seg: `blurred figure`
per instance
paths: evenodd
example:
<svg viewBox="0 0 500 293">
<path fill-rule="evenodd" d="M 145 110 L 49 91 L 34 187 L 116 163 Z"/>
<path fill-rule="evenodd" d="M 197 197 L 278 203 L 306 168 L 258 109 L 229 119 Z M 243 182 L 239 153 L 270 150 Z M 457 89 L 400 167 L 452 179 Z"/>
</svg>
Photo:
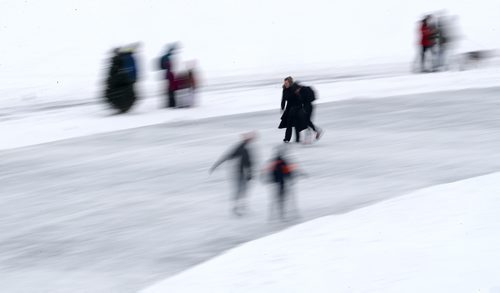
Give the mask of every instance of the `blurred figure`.
<svg viewBox="0 0 500 293">
<path fill-rule="evenodd" d="M 113 50 L 113 57 L 111 58 L 109 72 L 106 84 L 106 90 L 105 94 L 106 100 L 113 108 L 117 109 L 119 114 L 128 112 L 134 104 L 137 98 L 136 97 L 134 86 L 137 80 L 137 68 L 134 53 L 138 47 L 138 43 L 126 48 L 117 48 Z"/>
<path fill-rule="evenodd" d="M 300 97 L 303 103 L 303 107 L 305 114 L 304 120 L 307 126 L 307 130 L 308 134 L 304 140 L 305 143 L 311 143 L 310 134 L 310 129 L 315 132 L 315 139 L 318 141 L 322 134 L 322 130 L 313 124 L 312 120 L 312 116 L 314 108 L 312 103 L 316 100 L 316 96 L 314 90 L 310 87 L 301 85 L 297 83 L 298 88 L 296 92 Z"/>
<path fill-rule="evenodd" d="M 437 21 L 436 29 L 437 41 L 437 52 L 436 69 L 444 69 L 445 67 L 445 61 L 448 43 L 449 42 L 447 25 L 443 17 L 439 17 Z"/>
<path fill-rule="evenodd" d="M 264 171 L 265 176 L 267 176 L 269 181 L 274 184 L 275 188 L 274 195 L 274 200 L 271 200 L 269 215 L 270 221 L 273 217 L 275 210 L 277 210 L 280 219 L 284 221 L 287 211 L 287 204 L 290 200 L 290 190 L 293 184 L 293 180 L 297 175 L 302 174 L 298 169 L 296 164 L 292 164 L 286 154 L 286 150 L 285 146 L 277 147 L 276 153 Z"/>
<path fill-rule="evenodd" d="M 449 70 L 449 63 L 448 58 L 455 42 L 456 42 L 458 37 L 455 31 L 456 21 L 456 17 L 447 16 L 443 11 L 438 18 L 436 27 L 437 41 L 437 60 L 436 69 L 441 70 Z"/>
<path fill-rule="evenodd" d="M 475 66 L 476 67 L 480 65 L 487 60 L 494 57 L 498 55 L 495 50 L 474 50 L 476 51 L 471 51 L 465 52 L 459 55 L 458 67 L 460 71 L 465 70 L 471 68 L 471 66 Z"/>
<path fill-rule="evenodd" d="M 306 117 L 303 107 L 303 103 L 302 99 L 298 93 L 300 89 L 298 84 L 294 83 L 293 78 L 290 76 L 284 79 L 283 89 L 281 103 L 281 108 L 282 112 L 281 121 L 278 128 L 282 129 L 286 128 L 285 136 L 283 141 L 286 143 L 290 142 L 292 135 L 292 128 L 295 128 L 295 133 L 296 135 L 295 140 L 298 144 L 300 141 L 300 132 L 307 128 Z"/>
<path fill-rule="evenodd" d="M 169 45 L 169 46 L 165 55 L 163 55 L 160 61 L 160 68 L 166 71 L 165 76 L 168 83 L 167 88 L 167 96 L 166 107 L 175 108 L 176 104 L 175 92 L 176 88 L 175 77 L 173 71 L 173 55 L 177 49 L 178 45 L 176 43 Z"/>
<path fill-rule="evenodd" d="M 163 55 L 160 61 L 160 68 L 166 72 L 165 77 L 167 81 L 167 96 L 166 107 L 171 108 L 185 108 L 194 106 L 195 100 L 195 90 L 197 86 L 196 74 L 194 61 L 190 62 L 187 70 L 175 72 L 173 64 L 173 56 L 179 49 L 179 43 L 174 43 L 169 46 L 165 55 Z"/>
<path fill-rule="evenodd" d="M 187 70 L 183 72 L 179 72 L 176 76 L 175 80 L 176 90 L 176 102 L 178 108 L 187 108 L 195 106 L 195 91 L 197 86 L 196 73 L 193 65 Z M 190 62 L 193 64 L 195 62 Z"/>
<path fill-rule="evenodd" d="M 428 15 L 421 21 L 420 32 L 420 44 L 421 48 L 420 55 L 420 68 L 421 72 L 429 72 L 434 70 L 435 64 L 435 47 L 434 49 L 435 44 L 436 32 L 435 28 L 432 24 L 432 15 Z M 426 57 L 429 52 L 431 55 L 431 69 L 426 69 Z"/>
<path fill-rule="evenodd" d="M 252 179 L 253 171 L 253 156 L 249 149 L 249 145 L 256 137 L 256 132 L 252 132 L 243 135 L 243 140 L 227 154 L 222 157 L 211 167 L 210 172 L 211 173 L 219 166 L 227 160 L 237 160 L 235 176 L 235 192 L 233 200 L 234 204 L 232 210 L 235 215 L 241 216 L 246 208 L 244 201 L 248 187 L 248 182 Z"/>
</svg>

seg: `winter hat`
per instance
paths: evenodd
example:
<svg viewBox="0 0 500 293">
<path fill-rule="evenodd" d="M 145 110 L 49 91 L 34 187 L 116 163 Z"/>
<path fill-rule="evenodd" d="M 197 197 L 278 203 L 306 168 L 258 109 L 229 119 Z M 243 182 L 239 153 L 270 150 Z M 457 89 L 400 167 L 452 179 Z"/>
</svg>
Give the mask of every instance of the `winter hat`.
<svg viewBox="0 0 500 293">
<path fill-rule="evenodd" d="M 257 136 L 257 135 L 256 131 L 252 131 L 250 132 L 249 132 L 242 134 L 243 140 L 248 141 L 254 140 Z"/>
</svg>

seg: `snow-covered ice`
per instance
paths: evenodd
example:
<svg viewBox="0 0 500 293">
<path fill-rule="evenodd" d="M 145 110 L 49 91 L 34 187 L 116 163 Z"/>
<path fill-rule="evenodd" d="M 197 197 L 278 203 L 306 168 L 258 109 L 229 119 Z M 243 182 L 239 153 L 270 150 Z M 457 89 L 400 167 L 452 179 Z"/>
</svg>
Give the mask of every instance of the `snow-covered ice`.
<svg viewBox="0 0 500 293">
<path fill-rule="evenodd" d="M 358 99 L 318 105 L 316 122 L 327 131 L 319 143 L 308 147 L 292 146 L 294 157 L 310 177 L 299 182 L 294 193 L 301 217 L 284 223 L 267 221 L 270 192 L 266 185 L 256 182 L 251 187 L 249 201 L 250 215 L 240 219 L 232 218 L 230 212 L 231 184 L 228 180 L 229 164 L 208 177 L 208 168 L 231 145 L 237 142 L 240 133 L 254 129 L 259 131 L 259 139 L 255 145 L 257 165 L 262 166 L 282 137 L 284 131 L 276 129 L 280 113 L 275 110 L 189 121 L 182 121 L 94 135 L 4 151 L 0 152 L 0 180 L 2 195 L 0 199 L 0 278 L 5 292 L 134 292 L 219 254 L 237 245 L 264 236 L 300 222 L 332 214 L 338 215 L 422 188 L 500 171 L 500 156 L 498 88 L 490 88 L 401 96 L 382 99 Z"/>
<path fill-rule="evenodd" d="M 500 277 L 498 269 L 500 261 L 500 238 L 497 232 L 500 228 L 499 214 L 500 204 L 499 190 L 500 172 L 462 181 L 426 188 L 407 195 L 345 214 L 325 217 L 296 226 L 279 233 L 242 245 L 206 262 L 140 292 L 144 293 L 189 292 L 223 293 L 236 292 L 302 292 L 381 292 L 385 293 L 414 292 L 482 292 L 495 293 L 500 291 Z"/>
<path fill-rule="evenodd" d="M 32 1 L 0 0 L 0 119 L 0 291 L 12 293 L 135 292 L 207 260 L 241 244 L 321 216 L 335 215 L 289 230 L 293 232 L 322 223 L 333 225 L 358 223 L 359 232 L 383 223 L 388 240 L 401 233 L 418 242 L 420 236 L 385 222 L 409 209 L 406 225 L 415 228 L 435 220 L 443 225 L 428 230 L 453 227 L 453 219 L 461 219 L 460 204 L 468 204 L 475 210 L 463 215 L 468 230 L 495 218 L 489 211 L 497 203 L 489 192 L 476 203 L 469 198 L 480 189 L 467 188 L 467 195 L 458 190 L 477 181 L 487 186 L 497 175 L 429 189 L 369 208 L 372 204 L 423 188 L 500 171 L 499 104 L 500 73 L 497 59 L 469 71 L 416 75 L 409 72 L 416 53 L 416 21 L 425 14 L 446 8 L 450 13 L 459 15 L 460 33 L 464 36 L 455 51 L 499 48 L 500 1 L 423 0 L 414 3 L 388 0 L 374 2 L 350 1 L 338 5 L 326 0 L 269 2 L 127 0 L 91 1 Z M 259 167 L 284 135 L 277 127 L 282 78 L 289 75 L 316 88 L 319 96 L 316 122 L 327 131 L 320 143 L 308 147 L 291 146 L 296 159 L 311 177 L 298 183 L 294 194 L 300 216 L 284 223 L 267 221 L 269 189 L 256 181 L 249 196 L 250 215 L 237 220 L 229 216 L 230 183 L 223 169 L 208 177 L 208 167 L 245 131 L 257 129 L 260 135 L 255 147 Z M 137 85 L 140 100 L 130 114 L 115 116 L 102 104 L 103 81 L 110 49 L 138 41 L 142 44 L 137 55 L 141 80 Z M 157 70 L 157 60 L 168 42 L 181 41 L 178 67 L 195 58 L 202 85 L 196 108 L 179 110 L 160 109 L 164 103 L 162 73 Z M 342 229 L 344 239 L 382 240 L 374 228 L 358 238 Z M 483 283 L 460 288 L 498 291 L 486 274 Z M 396 254 L 365 259 L 389 264 L 408 247 L 400 246 Z M 431 201 L 435 190 L 450 191 L 435 202 L 437 206 L 410 209 Z M 467 239 L 442 256 L 452 256 L 474 244 Z M 317 246 L 339 237 L 317 230 Z M 485 226 L 471 234 L 483 241 L 495 226 Z M 446 231 L 427 242 L 451 241 L 454 236 Z M 475 251 L 461 260 L 471 263 L 486 255 Z M 469 276 L 492 267 L 495 254 Z M 276 262 L 286 268 L 281 273 L 295 273 L 293 263 Z M 439 204 L 449 204 L 452 209 L 438 215 Z M 378 282 L 371 288 L 399 288 Z M 199 267 L 175 278 L 178 280 L 197 272 Z M 447 202 L 454 195 L 465 198 L 460 202 Z M 312 273 L 316 267 L 313 253 L 309 265 Z M 288 16 L 301 14 L 301 21 L 291 21 Z M 323 268 L 333 270 L 338 263 L 332 261 Z M 362 261 L 351 246 L 352 259 Z M 280 234 L 263 240 L 286 238 Z M 304 41 L 290 44 L 299 35 Z M 310 273 L 310 281 L 322 277 Z M 387 249 L 381 240 L 376 248 Z M 248 281 L 235 275 L 234 281 Z M 243 247 L 253 248 L 259 241 Z M 362 221 L 370 217 L 378 221 Z"/>
</svg>

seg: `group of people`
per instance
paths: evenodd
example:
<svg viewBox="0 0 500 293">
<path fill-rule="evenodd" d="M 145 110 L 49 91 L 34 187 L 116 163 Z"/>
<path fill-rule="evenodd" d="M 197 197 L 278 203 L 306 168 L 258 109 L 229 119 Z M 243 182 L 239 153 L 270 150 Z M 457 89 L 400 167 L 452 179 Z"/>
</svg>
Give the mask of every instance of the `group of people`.
<svg viewBox="0 0 500 293">
<path fill-rule="evenodd" d="M 293 181 L 298 175 L 305 175 L 298 168 L 296 164 L 292 163 L 287 155 L 287 145 L 290 141 L 292 136 L 293 128 L 295 128 L 295 140 L 297 143 L 301 142 L 301 132 L 305 130 L 314 132 L 316 141 L 320 138 L 323 131 L 313 124 L 312 120 L 313 108 L 313 101 L 316 99 L 314 90 L 310 87 L 294 82 L 293 78 L 289 76 L 284 79 L 281 107 L 282 112 L 281 122 L 278 128 L 286 128 L 285 135 L 284 144 L 276 148 L 275 154 L 270 161 L 261 171 L 260 177 L 265 181 L 274 185 L 275 189 L 274 198 L 271 202 L 270 217 L 272 217 L 276 209 L 280 218 L 285 219 L 287 211 L 286 207 L 290 200 L 290 188 Z M 256 136 L 255 132 L 251 132 L 243 135 L 242 141 L 236 146 L 214 163 L 210 170 L 211 173 L 227 160 L 236 160 L 235 187 L 232 210 L 235 215 L 239 216 L 243 215 L 246 209 L 245 199 L 249 183 L 254 177 L 254 168 L 253 157 L 250 147 L 251 142 L 255 140 Z"/>
<path fill-rule="evenodd" d="M 438 17 L 431 15 L 427 15 L 421 20 L 419 29 L 420 39 L 420 72 L 433 72 L 447 69 L 447 55 L 449 54 L 450 46 L 453 40 L 452 25 L 447 17 L 444 16 Z"/>
<path fill-rule="evenodd" d="M 268 164 L 261 170 L 260 176 L 263 181 L 273 184 L 275 189 L 274 198 L 271 202 L 269 215 L 270 219 L 274 217 L 276 211 L 278 211 L 279 218 L 283 220 L 286 219 L 287 207 L 290 197 L 290 192 L 291 184 L 294 178 L 303 173 L 299 171 L 296 164 L 291 163 L 287 157 L 286 146 L 284 145 L 277 148 L 275 154 Z M 256 134 L 252 132 L 243 135 L 243 140 L 237 146 L 233 148 L 225 155 L 220 158 L 210 169 L 210 174 L 223 163 L 229 160 L 235 160 L 236 162 L 234 193 L 232 211 L 236 216 L 241 216 L 245 214 L 247 208 L 246 201 L 246 196 L 250 180 L 254 180 L 254 161 L 250 145 L 256 138 Z"/>
<path fill-rule="evenodd" d="M 295 128 L 295 139 L 297 143 L 301 142 L 301 132 L 306 129 L 315 133 L 314 139 L 318 140 L 323 131 L 313 124 L 312 117 L 314 109 L 313 104 L 316 98 L 314 90 L 310 87 L 294 82 L 293 78 L 289 76 L 284 81 L 281 102 L 281 108 L 282 114 L 279 128 L 286 128 L 284 142 L 289 143 L 292 137 L 292 129 Z M 114 49 L 110 67 L 105 96 L 108 103 L 120 113 L 124 113 L 130 110 L 137 98 L 134 87 L 137 80 L 137 68 L 134 53 L 137 49 L 137 45 Z M 247 191 L 249 181 L 253 179 L 253 157 L 249 148 L 250 143 L 257 138 L 255 133 L 244 134 L 243 141 L 215 163 L 211 169 L 211 172 L 227 160 L 237 160 L 236 180 L 233 213 L 241 216 L 245 210 L 245 195 Z M 288 190 L 293 178 L 300 173 L 294 164 L 292 164 L 286 156 L 286 148 L 285 144 L 277 149 L 274 157 L 262 172 L 261 176 L 276 186 L 276 194 L 271 209 L 277 208 L 280 218 L 284 219 L 286 214 L 286 205 L 288 197 Z M 165 71 L 165 77 L 168 82 L 167 91 L 166 107 L 179 107 L 175 92 L 181 88 L 190 87 L 194 88 L 194 80 L 192 72 L 188 72 L 187 77 L 176 77 L 172 69 L 172 56 L 176 49 L 175 45 L 169 47 L 166 53 L 160 60 L 160 68 Z M 304 142 L 311 142 L 311 134 L 304 136 Z M 179 83 L 184 79 L 188 79 L 183 84 Z"/>
<path fill-rule="evenodd" d="M 314 108 L 312 103 L 316 100 L 315 91 L 310 87 L 302 85 L 294 81 L 292 77 L 288 76 L 284 80 L 282 97 L 281 102 L 281 108 L 282 112 L 281 121 L 279 125 L 279 129 L 286 129 L 283 141 L 288 144 L 292 137 L 292 128 L 295 128 L 295 140 L 297 143 L 301 142 L 301 132 L 307 129 L 308 133 L 312 130 L 315 134 L 315 139 L 318 140 L 322 134 L 322 130 L 315 126 L 312 121 L 312 117 Z M 308 143 L 310 142 L 310 135 L 306 135 L 303 142 Z"/>
<path fill-rule="evenodd" d="M 140 44 L 136 43 L 126 47 L 116 48 L 112 51 L 113 55 L 110 62 L 104 97 L 106 102 L 113 108 L 117 110 L 119 114 L 128 112 L 137 100 L 135 85 L 138 79 L 138 71 L 134 54 L 135 54 Z M 161 57 L 159 66 L 161 70 L 165 70 L 165 75 L 166 85 L 165 89 L 166 95 L 165 107 L 175 108 L 186 107 L 190 107 L 194 105 L 194 93 L 196 86 L 194 69 L 190 68 L 187 72 L 178 72 L 174 73 L 173 64 L 173 56 L 178 48 L 177 44 L 173 44 L 168 46 L 166 53 Z M 182 102 L 175 94 L 184 89 Z"/>
</svg>

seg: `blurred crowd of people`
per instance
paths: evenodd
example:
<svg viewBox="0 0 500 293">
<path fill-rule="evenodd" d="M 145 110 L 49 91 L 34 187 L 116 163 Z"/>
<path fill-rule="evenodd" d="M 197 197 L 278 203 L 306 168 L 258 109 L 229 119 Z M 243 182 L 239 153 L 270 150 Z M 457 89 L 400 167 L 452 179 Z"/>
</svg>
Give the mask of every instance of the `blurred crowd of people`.
<svg viewBox="0 0 500 293">
<path fill-rule="evenodd" d="M 292 77 L 288 76 L 284 80 L 281 101 L 281 121 L 278 128 L 286 128 L 284 143 L 275 149 L 275 153 L 267 165 L 261 171 L 260 179 L 265 182 L 273 184 L 275 190 L 269 213 L 271 219 L 277 214 L 281 220 L 286 219 L 288 206 L 292 199 L 290 190 L 295 179 L 300 175 L 305 175 L 291 159 L 288 155 L 287 148 L 292 137 L 293 128 L 295 131 L 295 142 L 308 144 L 313 142 L 312 132 L 316 133 L 313 140 L 319 140 L 323 131 L 312 122 L 314 108 L 313 103 L 316 99 L 315 91 L 310 86 L 306 86 L 294 81 Z M 254 131 L 243 135 L 242 141 L 230 150 L 218 160 L 214 164 L 210 169 L 210 173 L 217 169 L 220 165 L 229 160 L 236 160 L 236 166 L 234 180 L 234 191 L 232 211 L 235 215 L 240 216 L 244 215 L 246 208 L 245 200 L 249 183 L 254 177 L 254 162 L 250 144 L 258 137 Z"/>
<path fill-rule="evenodd" d="M 285 129 L 284 144 L 276 149 L 275 154 L 267 166 L 262 169 L 260 177 L 275 185 L 275 194 L 271 209 L 271 214 L 277 209 L 280 218 L 284 219 L 286 215 L 286 204 L 289 197 L 289 187 L 298 174 L 305 174 L 299 171 L 296 164 L 292 163 L 286 154 L 287 146 L 291 141 L 295 129 L 295 143 L 311 143 L 322 136 L 323 130 L 313 123 L 314 102 L 317 97 L 314 89 L 295 81 L 289 76 L 283 80 L 281 100 L 281 118 L 278 128 Z M 420 72 L 432 72 L 448 70 L 449 66 L 449 57 L 456 35 L 453 31 L 455 17 L 450 17 L 443 14 L 438 16 L 432 15 L 427 15 L 419 22 L 419 58 Z M 134 86 L 137 81 L 138 72 L 134 56 L 139 44 L 134 44 L 127 47 L 113 49 L 106 86 L 105 98 L 107 102 L 120 113 L 124 113 L 130 110 L 137 99 Z M 158 69 L 164 71 L 165 86 L 164 107 L 170 108 L 194 107 L 194 94 L 197 84 L 194 67 L 184 72 L 176 71 L 173 59 L 179 47 L 176 42 L 167 46 L 165 54 L 159 58 Z M 246 210 L 245 199 L 249 183 L 254 177 L 254 170 L 253 156 L 249 146 L 256 138 L 256 134 L 252 132 L 244 135 L 241 142 L 218 160 L 214 164 L 210 170 L 210 174 L 226 161 L 233 160 L 237 161 L 235 174 L 235 190 L 233 200 L 232 212 L 240 217 Z M 178 95 L 181 90 L 186 90 L 181 100 Z"/>
<path fill-rule="evenodd" d="M 453 44 L 456 40 L 456 34 L 454 31 L 454 22 L 456 21 L 456 17 L 452 17 L 445 15 L 435 16 L 431 14 L 427 15 L 421 20 L 419 29 L 420 41 L 420 72 L 433 72 L 447 70 L 449 69 L 449 61 L 450 53 Z"/>
<path fill-rule="evenodd" d="M 292 136 L 293 129 L 295 129 L 295 143 L 311 143 L 321 137 L 323 130 L 316 126 L 312 121 L 314 109 L 313 103 L 316 99 L 316 93 L 310 86 L 306 86 L 294 81 L 292 77 L 288 76 L 283 80 L 281 100 L 281 120 L 277 128 L 285 129 L 284 144 L 276 149 L 276 153 L 270 162 L 261 172 L 261 178 L 265 178 L 266 182 L 273 183 L 276 189 L 271 211 L 277 210 L 280 218 L 285 220 L 286 214 L 286 207 L 289 197 L 289 190 L 294 178 L 301 173 L 286 155 L 286 144 L 290 143 Z M 113 49 L 108 75 L 106 82 L 105 99 L 119 113 L 125 113 L 129 111 L 137 100 L 135 86 L 138 79 L 138 71 L 134 54 L 140 45 L 137 43 L 126 47 Z M 185 72 L 175 72 L 172 58 L 178 48 L 176 44 L 171 44 L 159 61 L 158 67 L 165 72 L 164 78 L 166 82 L 164 106 L 168 108 L 190 107 L 194 105 L 194 92 L 196 85 L 194 72 L 191 68 Z M 234 204 L 232 210 L 234 214 L 240 216 L 244 214 L 246 209 L 245 200 L 249 182 L 253 179 L 253 155 L 249 148 L 250 143 L 256 139 L 256 132 L 244 134 L 242 141 L 214 164 L 210 170 L 211 173 L 227 160 L 236 160 Z M 181 102 L 177 95 L 179 90 L 187 90 L 191 96 Z"/>
<path fill-rule="evenodd" d="M 138 80 L 138 69 L 136 64 L 135 55 L 140 45 L 138 42 L 131 45 L 113 49 L 108 72 L 104 97 L 107 103 L 120 114 L 128 112 L 133 106 L 137 99 L 137 94 L 135 89 L 135 85 Z M 165 71 L 164 78 L 166 82 L 165 87 L 165 100 L 164 105 L 168 108 L 178 108 L 193 107 L 195 104 L 195 92 L 197 85 L 195 71 L 193 67 L 184 72 L 176 71 L 175 68 L 173 58 L 178 49 L 178 43 L 167 45 L 166 53 L 159 59 L 158 69 Z M 179 92 L 183 93 L 179 97 Z"/>
</svg>

